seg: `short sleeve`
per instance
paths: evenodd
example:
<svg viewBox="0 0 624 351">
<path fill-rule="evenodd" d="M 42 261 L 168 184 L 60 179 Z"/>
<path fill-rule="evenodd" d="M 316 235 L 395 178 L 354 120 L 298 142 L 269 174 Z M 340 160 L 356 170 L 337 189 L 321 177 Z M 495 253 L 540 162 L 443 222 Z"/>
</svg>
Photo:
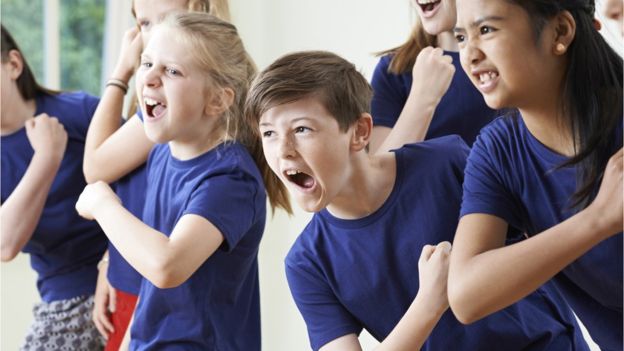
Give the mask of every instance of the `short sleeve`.
<svg viewBox="0 0 624 351">
<path fill-rule="evenodd" d="M 373 95 L 371 103 L 371 111 L 373 118 L 373 122 L 375 126 L 383 126 L 393 128 L 400 115 L 407 100 L 407 96 L 402 86 L 403 85 L 398 76 L 388 72 L 391 56 L 385 56 L 380 59 L 373 73 L 371 84 L 373 91 Z"/>
<path fill-rule="evenodd" d="M 195 214 L 203 217 L 217 227 L 223 236 L 225 243 L 224 250 L 229 252 L 234 249 L 242 238 L 260 218 L 264 218 L 264 214 L 257 213 L 257 208 L 263 208 L 265 200 L 260 186 L 254 177 L 240 169 L 232 172 L 209 177 L 203 180 L 192 193 L 183 214 Z"/>
<path fill-rule="evenodd" d="M 511 171 L 509 163 L 503 163 L 509 158 L 501 155 L 501 150 L 496 148 L 496 144 L 491 142 L 489 134 L 482 132 L 472 148 L 468 157 L 464 174 L 463 196 L 460 217 L 474 213 L 480 213 L 493 215 L 505 220 L 511 227 L 522 228 L 519 214 L 523 213 L 521 206 L 515 198 L 511 190 L 505 181 L 504 170 Z"/>
<path fill-rule="evenodd" d="M 308 263 L 302 262 L 290 262 L 287 257 L 286 264 L 286 275 L 291 293 L 298 308 L 306 323 L 310 342 L 313 350 L 317 350 L 326 344 L 342 336 L 354 333 L 359 334 L 362 328 L 352 315 L 346 310 L 318 271 Z"/>
</svg>

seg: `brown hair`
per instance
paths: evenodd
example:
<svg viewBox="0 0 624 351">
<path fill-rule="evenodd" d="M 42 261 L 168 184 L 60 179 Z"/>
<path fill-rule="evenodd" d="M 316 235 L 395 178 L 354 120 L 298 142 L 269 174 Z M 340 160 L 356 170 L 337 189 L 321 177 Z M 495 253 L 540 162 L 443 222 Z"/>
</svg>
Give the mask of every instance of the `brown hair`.
<svg viewBox="0 0 624 351">
<path fill-rule="evenodd" d="M 344 132 L 359 119 L 362 113 L 369 113 L 372 94 L 372 88 L 362 74 L 358 72 L 353 64 L 333 53 L 322 51 L 306 51 L 291 54 L 281 57 L 259 74 L 252 84 L 246 106 L 245 113 L 248 123 L 258 129 L 258 121 L 263 113 L 275 106 L 292 102 L 311 96 L 317 97 L 321 103 L 338 122 L 340 129 Z"/>
<path fill-rule="evenodd" d="M 247 147 L 262 174 L 272 208 L 280 207 L 290 213 L 292 212 L 287 191 L 284 185 L 280 183 L 274 183 L 272 178 L 267 176 L 271 173 L 262 152 L 261 143 L 252 130 L 245 122 L 243 115 L 245 102 L 251 82 L 256 73 L 256 67 L 249 55 L 246 51 L 235 26 L 219 18 L 203 13 L 192 12 L 172 14 L 160 24 L 182 33 L 181 40 L 186 40 L 194 50 L 190 53 L 198 64 L 207 74 L 209 78 L 208 84 L 216 89 L 229 88 L 234 92 L 234 100 L 225 112 L 222 119 L 225 131 L 224 140 L 236 140 Z"/>
<path fill-rule="evenodd" d="M 38 84 L 33 73 L 26 60 L 22 52 L 14 39 L 7 29 L 2 25 L 0 25 L 1 29 L 1 38 L 0 45 L 1 59 L 4 64 L 9 58 L 9 53 L 12 51 L 16 51 L 20 54 L 23 66 L 22 71 L 16 82 L 18 90 L 22 98 L 26 101 L 34 99 L 37 95 L 44 94 L 55 95 L 59 93 L 58 91 L 48 89 Z"/>
<path fill-rule="evenodd" d="M 415 63 L 417 57 L 421 50 L 428 46 L 437 46 L 437 41 L 436 36 L 430 34 L 425 31 L 418 17 L 409 38 L 405 43 L 397 47 L 377 53 L 378 56 L 382 56 L 390 54 L 393 55 L 388 71 L 395 74 L 401 74 L 405 72 L 410 71 Z"/>
</svg>

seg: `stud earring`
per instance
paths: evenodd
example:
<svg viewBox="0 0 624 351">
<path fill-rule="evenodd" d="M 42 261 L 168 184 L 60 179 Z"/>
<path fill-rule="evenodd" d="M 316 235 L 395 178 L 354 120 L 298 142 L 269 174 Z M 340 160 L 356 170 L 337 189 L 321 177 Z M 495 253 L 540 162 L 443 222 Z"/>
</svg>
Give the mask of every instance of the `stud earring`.
<svg viewBox="0 0 624 351">
<path fill-rule="evenodd" d="M 556 46 L 556 52 L 561 54 L 565 52 L 566 46 L 564 44 L 560 43 L 559 42 Z"/>
</svg>

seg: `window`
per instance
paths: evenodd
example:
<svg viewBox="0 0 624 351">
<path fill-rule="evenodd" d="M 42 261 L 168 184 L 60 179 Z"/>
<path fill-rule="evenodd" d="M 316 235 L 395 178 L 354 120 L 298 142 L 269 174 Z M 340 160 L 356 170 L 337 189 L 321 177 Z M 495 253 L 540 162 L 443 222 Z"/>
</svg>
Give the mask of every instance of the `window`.
<svg viewBox="0 0 624 351">
<path fill-rule="evenodd" d="M 37 79 L 42 85 L 63 90 L 83 90 L 99 96 L 102 76 L 103 45 L 106 9 L 106 0 L 34 0 L 30 1 L 16 0 L 3 0 L 1 18 L 3 24 L 12 34 L 23 52 Z"/>
</svg>

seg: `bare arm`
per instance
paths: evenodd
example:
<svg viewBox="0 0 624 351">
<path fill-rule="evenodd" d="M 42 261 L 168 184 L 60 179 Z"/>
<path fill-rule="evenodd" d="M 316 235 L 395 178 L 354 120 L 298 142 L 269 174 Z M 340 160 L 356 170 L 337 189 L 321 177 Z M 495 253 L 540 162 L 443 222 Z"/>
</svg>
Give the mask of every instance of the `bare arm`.
<svg viewBox="0 0 624 351">
<path fill-rule="evenodd" d="M 451 307 L 457 318 L 464 323 L 470 323 L 508 306 L 531 293 L 550 279 L 568 265 L 600 242 L 622 231 L 622 149 L 609 162 L 599 193 L 592 204 L 572 217 L 545 231 L 530 238 L 509 246 L 504 246 L 507 224 L 504 220 L 494 216 L 483 214 L 474 214 L 466 215 L 460 220 L 454 242 L 454 251 L 452 256 L 449 277 L 449 298 Z"/>
<path fill-rule="evenodd" d="M 12 193 L 0 208 L 1 238 L 1 261 L 11 261 L 26 244 L 30 239 L 39 221 L 52 184 L 60 166 L 67 145 L 67 133 L 57 119 L 44 114 L 27 121 L 25 125 L 27 136 L 34 150 L 33 157 L 24 175 Z"/>
<path fill-rule="evenodd" d="M 390 130 L 386 127 L 374 127 L 371 138 L 370 149 L 372 153 L 383 152 L 398 148 L 407 143 L 412 143 L 424 140 L 436 108 L 441 99 L 449 88 L 455 69 L 450 56 L 443 55 L 442 49 L 438 48 L 427 47 L 420 52 L 412 70 L 413 81 L 409 96 L 394 127 Z"/>
<path fill-rule="evenodd" d="M 178 221 L 169 237 L 162 233 L 148 226 L 125 209 L 107 184 L 102 182 L 97 182 L 86 187 L 76 205 L 79 214 L 88 219 L 95 219 L 113 244 L 127 261 L 142 275 L 156 286 L 160 288 L 169 288 L 178 286 L 188 279 L 216 250 L 220 246 L 224 239 L 221 233 L 214 225 L 204 218 L 196 215 L 185 215 Z"/>
<path fill-rule="evenodd" d="M 121 120 L 124 98 L 124 91 L 117 86 L 107 86 L 94 115 L 89 127 L 85 144 L 85 151 L 83 169 L 87 182 L 91 183 L 100 180 L 110 183 L 122 177 L 145 162 L 153 144 L 144 133 L 142 123 L 136 118 L 132 119 L 121 128 Z M 141 50 L 141 37 L 137 28 L 132 28 L 125 33 L 121 53 L 112 77 L 127 83 L 131 78 Z"/>
<path fill-rule="evenodd" d="M 422 251 L 419 262 L 419 270 L 420 288 L 417 295 L 405 314 L 387 337 L 374 349 L 378 351 L 406 351 L 419 350 L 422 346 L 441 317 L 448 307 L 447 290 L 448 265 L 451 246 L 449 242 L 442 242 L 436 246 L 426 245 Z M 361 346 L 356 334 L 349 334 L 336 339 L 325 345 L 319 350 L 323 351 L 361 351 Z"/>
</svg>

